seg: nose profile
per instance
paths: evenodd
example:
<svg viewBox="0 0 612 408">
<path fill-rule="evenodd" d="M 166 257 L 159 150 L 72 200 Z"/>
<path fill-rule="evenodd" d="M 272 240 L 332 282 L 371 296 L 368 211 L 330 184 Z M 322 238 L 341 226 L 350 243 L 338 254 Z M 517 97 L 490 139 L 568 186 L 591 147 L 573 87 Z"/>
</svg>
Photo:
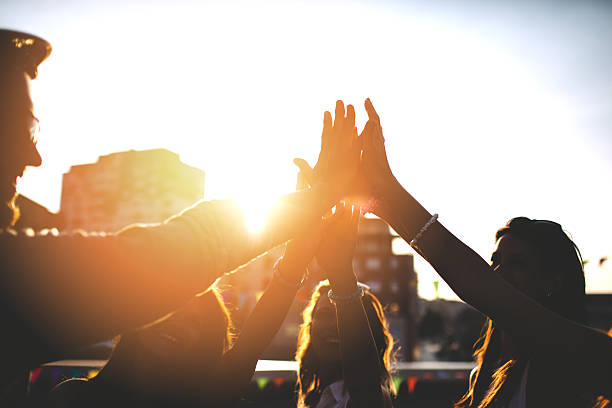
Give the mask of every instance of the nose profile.
<svg viewBox="0 0 612 408">
<path fill-rule="evenodd" d="M 26 163 L 27 166 L 31 166 L 36 167 L 40 166 L 42 163 L 42 158 L 36 146 L 36 145 L 33 144 L 31 150 L 28 155 L 28 159 Z"/>
</svg>

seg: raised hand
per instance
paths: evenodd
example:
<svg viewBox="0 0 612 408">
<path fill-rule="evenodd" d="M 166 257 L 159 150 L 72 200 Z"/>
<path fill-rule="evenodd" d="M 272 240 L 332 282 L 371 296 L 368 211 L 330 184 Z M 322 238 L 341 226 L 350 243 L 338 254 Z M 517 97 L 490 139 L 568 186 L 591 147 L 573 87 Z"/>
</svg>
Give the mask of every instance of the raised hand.
<svg viewBox="0 0 612 408">
<path fill-rule="evenodd" d="M 328 221 L 325 226 L 322 240 L 316 256 L 318 264 L 325 272 L 331 283 L 344 281 L 346 277 L 352 278 L 348 280 L 352 282 L 354 278 L 352 266 L 352 261 L 357 241 L 358 224 L 360 216 L 360 208 L 349 203 L 339 202 L 336 206 L 336 212 Z"/>
<path fill-rule="evenodd" d="M 312 186 L 322 182 L 331 184 L 338 192 L 340 197 L 347 195 L 356 178 L 359 166 L 361 151 L 361 146 L 355 125 L 355 111 L 353 105 L 347 105 L 345 110 L 344 104 L 340 99 L 336 104 L 335 114 L 332 124 L 332 118 L 329 112 L 324 113 L 324 123 L 321 141 L 321 149 L 316 166 L 312 169 L 305 160 L 297 158 L 293 161 L 304 175 L 308 183 Z"/>
<path fill-rule="evenodd" d="M 379 200 L 383 199 L 386 191 L 398 185 L 389 165 L 386 152 L 380 119 L 369 98 L 364 103 L 369 118 L 361 134 L 361 138 L 363 143 L 363 151 L 361 163 L 359 183 L 359 190 L 365 191 L 370 197 Z"/>
</svg>

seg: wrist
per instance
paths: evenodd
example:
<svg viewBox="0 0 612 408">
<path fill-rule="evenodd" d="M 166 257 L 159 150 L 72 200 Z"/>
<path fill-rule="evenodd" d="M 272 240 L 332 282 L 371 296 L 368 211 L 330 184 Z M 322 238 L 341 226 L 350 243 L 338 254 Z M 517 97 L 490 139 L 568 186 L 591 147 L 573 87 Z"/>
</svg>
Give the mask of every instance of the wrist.
<svg viewBox="0 0 612 408">
<path fill-rule="evenodd" d="M 328 298 L 335 306 L 351 303 L 357 300 L 359 300 L 364 296 L 365 290 L 368 286 L 358 283 L 360 284 L 355 285 L 355 290 L 349 294 L 341 294 L 333 288 L 328 291 Z"/>
<path fill-rule="evenodd" d="M 283 286 L 299 288 L 304 284 L 308 276 L 308 270 L 306 265 L 300 266 L 295 265 L 290 262 L 286 262 L 284 257 L 280 257 L 275 264 L 273 268 L 273 275 Z"/>
<path fill-rule="evenodd" d="M 328 278 L 331 287 L 335 293 L 341 296 L 346 296 L 354 292 L 357 288 L 357 279 L 351 268 L 350 271 L 339 273 L 335 270 L 332 276 L 331 274 Z"/>
<path fill-rule="evenodd" d="M 375 204 L 372 210 L 374 214 L 388 221 L 385 217 L 392 217 L 397 207 L 402 205 L 404 195 L 408 194 L 399 182 L 393 176 L 384 183 L 382 183 L 374 189 L 374 200 Z"/>
<path fill-rule="evenodd" d="M 316 197 L 317 198 L 317 202 L 321 204 L 322 208 L 327 210 L 337 203 L 342 197 L 341 190 L 335 184 L 331 182 L 326 181 L 317 183 L 311 190 Z"/>
</svg>

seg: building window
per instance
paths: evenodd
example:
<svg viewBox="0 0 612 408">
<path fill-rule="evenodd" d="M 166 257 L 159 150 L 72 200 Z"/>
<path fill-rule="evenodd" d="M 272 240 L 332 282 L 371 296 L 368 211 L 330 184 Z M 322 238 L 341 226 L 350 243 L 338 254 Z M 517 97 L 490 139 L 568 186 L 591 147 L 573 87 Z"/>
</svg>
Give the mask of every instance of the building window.
<svg viewBox="0 0 612 408">
<path fill-rule="evenodd" d="M 378 243 L 375 241 L 369 241 L 365 244 L 365 248 L 367 251 L 374 252 L 378 250 Z"/>
<path fill-rule="evenodd" d="M 365 263 L 366 269 L 375 270 L 377 270 L 381 268 L 381 260 L 378 258 L 368 258 Z"/>
<path fill-rule="evenodd" d="M 393 294 L 395 294 L 399 293 L 400 289 L 400 285 L 399 282 L 395 281 L 392 281 L 390 284 L 390 289 Z"/>
</svg>

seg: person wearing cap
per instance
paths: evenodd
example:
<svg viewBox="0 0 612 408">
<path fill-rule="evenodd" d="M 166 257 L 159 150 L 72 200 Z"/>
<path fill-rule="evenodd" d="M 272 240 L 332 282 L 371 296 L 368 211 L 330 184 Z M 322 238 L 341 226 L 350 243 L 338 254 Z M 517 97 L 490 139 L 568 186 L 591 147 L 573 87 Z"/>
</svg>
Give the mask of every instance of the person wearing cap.
<svg viewBox="0 0 612 408">
<path fill-rule="evenodd" d="M 176 309 L 204 290 L 220 276 L 231 271 L 271 248 L 299 234 L 329 210 L 345 193 L 357 173 L 359 150 L 353 147 L 354 111 L 337 102 L 335 124 L 328 126 L 337 143 L 321 145 L 325 152 L 324 181 L 308 190 L 286 195 L 279 200 L 261 232 L 255 235 L 248 232 L 241 212 L 234 202 L 225 200 L 201 202 L 160 224 L 129 227 L 119 232 L 93 236 L 79 234 L 41 235 L 27 236 L 11 229 L 17 213 L 14 204 L 16 179 L 21 176 L 26 166 L 40 166 L 41 158 L 36 148 L 38 126 L 29 89 L 30 81 L 37 77 L 37 66 L 50 55 L 52 46 L 46 41 L 30 34 L 0 29 L 0 184 L 2 211 L 0 222 L 0 328 L 0 386 L 39 364 L 59 358 L 68 350 L 110 338 L 117 334 L 153 321 Z"/>
</svg>

